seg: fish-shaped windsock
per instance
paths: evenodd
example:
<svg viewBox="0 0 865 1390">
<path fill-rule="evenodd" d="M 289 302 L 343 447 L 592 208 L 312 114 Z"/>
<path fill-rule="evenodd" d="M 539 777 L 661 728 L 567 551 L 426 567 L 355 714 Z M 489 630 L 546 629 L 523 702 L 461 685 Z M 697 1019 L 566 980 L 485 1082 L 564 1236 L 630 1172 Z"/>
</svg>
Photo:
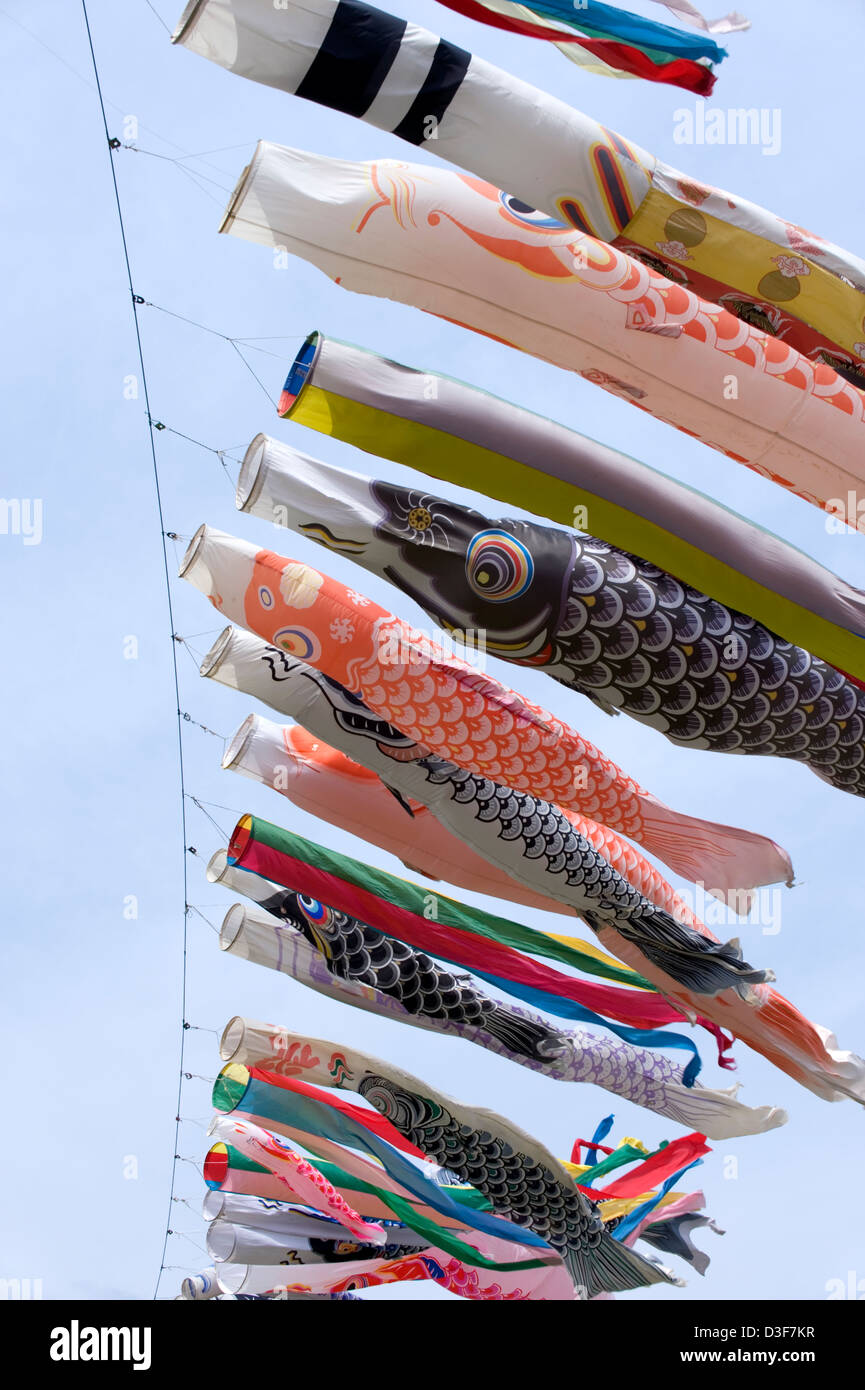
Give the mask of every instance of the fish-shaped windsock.
<svg viewBox="0 0 865 1390">
<path fill-rule="evenodd" d="M 862 259 L 739 196 L 715 188 L 664 163 L 632 141 L 549 94 L 416 25 L 355 0 L 196 0 L 187 7 L 172 40 L 240 75 L 360 118 L 507 190 L 512 210 L 542 227 L 570 225 L 618 247 L 745 321 L 764 326 L 778 372 L 789 343 L 819 363 L 834 363 L 861 382 L 865 355 L 861 301 L 865 272 Z M 766 127 L 767 112 L 743 109 L 709 113 L 726 119 L 725 133 L 732 144 L 763 141 L 765 154 L 780 141 L 780 124 Z M 683 135 L 698 141 L 706 117 L 697 109 L 675 113 Z M 561 7 L 578 25 L 593 5 L 582 1 Z M 613 10 L 618 23 L 646 21 Z"/>
<path fill-rule="evenodd" d="M 857 502 L 865 476 L 865 392 L 825 365 L 621 251 L 523 207 L 498 188 L 449 170 L 385 160 L 352 164 L 262 142 L 237 189 L 221 229 L 250 241 L 298 255 L 347 289 L 419 308 L 570 371 L 856 526 Z"/>
<path fill-rule="evenodd" d="M 486 650 L 504 660 L 545 669 L 551 676 L 608 709 L 622 711 L 685 747 L 737 754 L 770 755 L 805 762 L 824 782 L 865 797 L 865 692 L 834 667 L 646 561 L 598 539 L 513 518 L 493 518 L 425 491 L 369 479 L 314 459 L 267 437 L 258 436 L 247 452 L 238 483 L 238 507 L 296 531 L 396 584 L 444 629 L 479 636 Z"/>
<path fill-rule="evenodd" d="M 490 1110 L 474 1109 L 446 1096 L 398 1068 L 336 1044 L 288 1034 L 286 1038 L 308 1049 L 303 1081 L 316 1085 L 354 1090 L 427 1158 L 441 1165 L 487 1198 L 493 1209 L 526 1233 L 540 1238 L 563 1259 L 580 1297 L 589 1298 L 599 1293 L 644 1286 L 670 1279 L 662 1271 L 610 1236 L 594 1206 L 582 1194 L 573 1178 L 545 1146 Z M 262 1108 L 279 1117 L 270 1121 L 277 1129 L 283 1124 L 326 1138 L 339 1133 L 342 1142 L 361 1146 L 382 1164 L 390 1177 L 413 1188 L 418 1171 L 399 1152 L 359 1125 L 350 1124 L 319 1101 L 279 1087 L 277 1075 L 269 1081 L 241 1063 L 230 1063 L 217 1082 L 213 1100 L 223 1112 L 260 1113 Z M 477 1210 L 471 1218 L 481 1232 L 488 1227 Z M 504 1235 L 497 1221 L 489 1234 Z"/>
<path fill-rule="evenodd" d="M 324 698 L 311 698 L 303 663 L 294 663 L 298 682 L 287 677 L 279 694 L 279 709 L 302 722 L 282 726 L 254 715 L 247 718 L 226 745 L 222 766 L 275 788 L 302 809 L 396 855 L 410 871 L 539 910 L 571 916 L 573 909 L 563 901 L 530 888 L 506 870 L 506 859 L 493 860 L 473 848 L 472 820 L 456 801 L 448 811 L 436 783 L 420 781 L 414 761 L 402 758 L 395 780 L 386 736 L 371 741 L 359 720 L 351 727 L 337 726 L 332 685 L 320 684 L 314 673 L 310 677 Z M 663 875 L 636 847 L 612 830 L 573 811 L 561 811 L 576 833 L 583 836 L 615 869 L 655 905 L 702 931 L 696 915 Z M 238 655 L 243 647 L 254 661 L 267 646 L 234 628 L 224 645 Z M 208 675 L 217 680 L 238 669 L 225 660 L 204 660 Z M 243 689 L 267 701 L 268 687 L 254 680 L 259 671 L 251 665 Z M 606 977 L 628 983 L 619 964 L 615 975 L 599 970 Z M 411 785 L 423 800 L 397 789 Z"/>
<path fill-rule="evenodd" d="M 240 958 L 276 970 L 342 1002 L 411 1025 L 462 1038 L 556 1080 L 591 1083 L 716 1139 L 773 1129 L 787 1120 L 784 1111 L 772 1106 L 749 1108 L 736 1099 L 736 1087 L 723 1091 L 684 1085 L 682 1066 L 661 1053 L 612 1036 L 563 1027 L 560 1022 L 487 995 L 470 976 L 453 974 L 429 956 L 312 899 L 262 880 L 259 876 L 226 864 L 224 851 L 219 851 L 208 866 L 208 877 L 251 898 L 266 910 L 260 912 L 237 903 L 228 909 L 220 934 L 220 946 Z"/>
<path fill-rule="evenodd" d="M 692 588 L 758 620 L 764 626 L 865 683 L 865 593 L 778 536 L 695 489 L 589 437 L 520 406 L 509 393 L 506 399 L 429 368 L 413 367 L 365 348 L 312 332 L 301 347 L 288 374 L 279 406 L 280 416 L 442 482 L 456 484 L 600 538 L 677 576 Z M 825 524 L 842 531 L 844 522 L 834 519 Z"/>
<path fill-rule="evenodd" d="M 241 630 L 227 628 L 203 661 L 202 673 L 248 695 L 297 720 L 312 738 L 304 740 L 304 763 L 313 755 L 312 741 L 334 748 L 381 780 L 377 806 L 387 797 L 395 806 L 425 805 L 453 841 L 463 844 L 500 871 L 500 881 L 493 885 L 495 895 L 522 902 L 511 889 L 512 882 L 530 890 L 537 906 L 566 905 L 558 890 L 560 875 L 550 876 L 546 863 L 530 853 L 517 858 L 514 839 L 500 836 L 498 816 L 491 824 L 478 816 L 478 802 L 461 798 L 462 786 L 442 759 L 438 762 L 317 671 Z M 865 1100 L 865 1065 L 855 1054 L 839 1051 L 833 1034 L 815 1024 L 775 990 L 758 987 L 759 1009 L 743 1001 L 735 989 L 726 989 L 717 1001 L 692 992 L 652 962 L 630 941 L 611 927 L 597 932 L 604 945 L 682 1007 L 728 1030 L 822 1098 Z M 577 827 L 596 849 L 650 900 L 712 940 L 712 933 L 641 854 L 607 828 L 580 818 Z M 227 751 L 226 764 L 291 795 L 300 778 L 287 748 L 301 738 L 298 731 L 275 733 L 261 722 L 244 730 Z M 330 794 L 327 789 L 332 767 L 325 761 L 316 764 L 315 814 L 322 815 L 329 796 L 351 808 L 344 777 Z M 410 864 L 433 869 L 452 882 L 460 882 L 466 859 L 455 854 L 450 872 L 439 858 L 419 860 L 413 843 Z M 579 968 L 628 983 L 626 976 L 608 974 L 607 963 L 583 961 Z M 376 840 L 376 817 L 369 816 L 364 837 L 395 851 L 399 845 Z M 417 829 L 424 846 L 439 843 L 423 821 Z M 230 885 L 262 903 L 250 886 Z M 405 812 L 408 836 L 416 822 Z"/>
<path fill-rule="evenodd" d="M 671 811 L 604 757 L 597 748 L 557 718 L 464 661 L 451 656 L 432 640 L 360 593 L 307 566 L 203 525 L 191 541 L 179 573 L 208 597 L 220 612 L 354 692 L 379 718 L 467 772 L 579 811 L 634 839 L 683 874 L 719 893 L 792 878 L 792 868 L 784 850 L 767 838 Z"/>
</svg>

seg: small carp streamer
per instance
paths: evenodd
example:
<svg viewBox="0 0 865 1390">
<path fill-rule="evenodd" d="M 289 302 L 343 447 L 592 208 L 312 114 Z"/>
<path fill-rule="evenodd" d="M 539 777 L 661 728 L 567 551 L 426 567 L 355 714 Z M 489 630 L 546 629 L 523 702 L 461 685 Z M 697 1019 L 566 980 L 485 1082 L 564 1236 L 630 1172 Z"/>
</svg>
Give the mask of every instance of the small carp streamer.
<svg viewBox="0 0 865 1390">
<path fill-rule="evenodd" d="M 308 336 L 289 373 L 278 409 L 283 417 L 435 478 L 459 484 L 596 536 L 677 576 L 693 589 L 753 618 L 796 645 L 804 647 L 865 683 L 865 594 L 778 537 L 699 492 L 581 434 L 449 376 L 413 368 L 316 332 Z M 253 475 L 264 436 L 248 452 L 246 470 Z"/>
<path fill-rule="evenodd" d="M 219 1297 L 219 1290 L 242 1290 L 241 1296 L 276 1296 L 289 1288 L 294 1296 L 319 1290 L 344 1291 L 400 1280 L 431 1279 L 459 1296 L 471 1299 L 573 1298 L 573 1288 L 562 1267 L 541 1268 L 503 1281 L 497 1277 L 491 1282 L 475 1268 L 428 1245 L 427 1238 L 400 1221 L 383 1221 L 389 1243 L 378 1247 L 365 1246 L 336 1231 L 331 1218 L 278 1201 L 214 1189 L 207 1192 L 202 1213 L 209 1226 L 205 1243 L 215 1266 L 195 1280 L 184 1280 L 184 1297 L 199 1299 Z M 597 1207 L 606 1228 L 631 1247 L 638 1240 L 679 1257 L 703 1275 L 710 1258 L 690 1241 L 690 1232 L 705 1226 L 721 1234 L 714 1222 L 699 1213 L 705 1202 L 702 1192 L 684 1193 L 668 1190 L 688 1166 L 698 1163 L 703 1149 L 696 1134 L 666 1145 L 652 1154 L 634 1140 L 623 1140 L 616 1150 L 594 1141 L 577 1141 L 570 1162 L 563 1165 Z M 221 1052 L 229 1062 L 238 1047 L 244 1054 L 250 1074 L 260 1079 L 278 1076 L 282 1087 L 299 1086 L 304 1094 L 330 1098 L 297 1080 L 302 1068 L 286 1059 L 303 1055 L 301 1050 L 281 1046 L 283 1030 L 237 1018 L 225 1028 Z M 603 1175 L 634 1162 L 638 1164 L 623 1182 L 594 1186 Z M 343 1113 L 363 1124 L 375 1121 L 376 1112 L 338 1102 Z M 385 1122 L 376 1132 L 405 1146 L 402 1136 Z M 338 1177 L 349 1189 L 369 1186 L 343 1170 Z M 453 1196 L 457 1179 L 442 1169 L 438 1180 L 447 1182 Z M 490 1207 L 478 1192 L 463 1188 L 458 1193 Z M 609 1117 L 596 1129 L 596 1136 L 607 1136 L 613 1117 Z M 293 1266 L 289 1285 L 282 1267 Z M 578 1162 L 583 1146 L 587 1151 L 586 1162 Z"/>
<path fill-rule="evenodd" d="M 572 372 L 855 525 L 858 494 L 865 479 L 865 393 L 824 362 L 811 360 L 788 338 L 772 337 L 752 314 L 747 320 L 642 261 L 585 233 L 544 218 L 492 184 L 435 167 L 388 160 L 354 163 L 261 142 L 238 185 L 220 230 L 256 243 L 298 255 L 347 289 L 417 307 Z M 852 292 L 861 315 L 862 292 Z"/>
<path fill-rule="evenodd" d="M 673 1280 L 668 1272 L 643 1258 L 608 1231 L 594 1202 L 588 1199 L 569 1171 L 541 1144 L 492 1111 L 472 1109 L 437 1092 L 406 1072 L 347 1048 L 280 1030 L 275 1044 L 304 1055 L 302 1084 L 293 1080 L 298 1068 L 289 1064 L 283 1073 L 278 1060 L 270 1071 L 235 1059 L 224 1068 L 214 1088 L 214 1105 L 240 1126 L 265 1124 L 318 1153 L 331 1152 L 329 1145 L 340 1144 L 364 1151 L 380 1163 L 388 1179 L 410 1193 L 423 1193 L 432 1206 L 450 1215 L 458 1214 L 477 1231 L 536 1246 L 561 1258 L 573 1281 L 576 1296 L 581 1298 Z M 504 1221 L 445 1197 L 452 1189 L 432 1184 L 389 1137 L 391 1128 L 415 1152 L 471 1186 Z M 657 1177 L 670 1175 L 669 1164 L 678 1163 L 672 1182 L 707 1151 L 702 1135 L 675 1142 Z M 379 1113 L 373 1117 L 353 1106 L 329 1104 L 315 1092 L 316 1085 L 354 1090 Z M 245 1022 L 236 1019 L 231 1048 L 236 1058 L 244 1057 Z M 651 1185 L 651 1176 L 634 1180 L 634 1197 Z M 438 1192 L 438 1201 L 428 1193 L 431 1185 Z M 381 1116 L 388 1122 L 387 1130 L 380 1127 Z"/>
<path fill-rule="evenodd" d="M 793 878 L 789 858 L 773 841 L 753 833 L 707 822 L 668 809 L 621 771 L 586 740 L 555 717 L 467 663 L 450 656 L 425 636 L 366 597 L 309 567 L 203 525 L 190 543 L 180 571 L 219 611 L 358 694 L 379 717 L 463 769 L 576 810 L 631 837 L 680 872 L 720 893 Z"/>
<path fill-rule="evenodd" d="M 682 1220 L 704 1207 L 703 1193 L 672 1190 L 709 1151 L 702 1134 L 692 1133 L 650 1151 L 636 1139 L 624 1139 L 615 1150 L 603 1144 L 615 1117 L 602 1120 L 592 1141 L 577 1140 L 570 1162 L 557 1163 L 538 1143 L 489 1112 L 471 1112 L 424 1089 L 416 1099 L 436 1108 L 439 1129 L 459 1112 L 461 1153 L 447 1143 L 449 1164 L 421 1172 L 404 1158 L 428 1159 L 429 1141 L 416 1141 L 371 1092 L 371 1075 L 352 1087 L 345 1049 L 330 1052 L 328 1085 L 355 1089 L 376 1108 L 362 1108 L 322 1090 L 320 1049 L 333 1047 L 237 1017 L 225 1028 L 219 1050 L 227 1062 L 213 1090 L 216 1117 L 210 1132 L 221 1139 L 205 1162 L 210 1188 L 202 1213 L 210 1223 L 206 1244 L 215 1266 L 183 1289 L 185 1297 L 252 1296 L 349 1291 L 400 1280 L 431 1279 L 464 1298 L 498 1300 L 601 1298 L 609 1291 L 574 1280 L 574 1270 L 586 1269 L 586 1245 L 591 1276 L 609 1283 L 611 1264 L 618 1288 L 663 1281 L 683 1284 L 653 1256 L 622 1264 L 610 1239 L 631 1250 L 637 1241 L 669 1250 L 702 1273 L 710 1261 L 681 1231 Z M 245 1167 L 248 1186 L 264 1188 L 291 1150 L 287 1138 L 320 1155 L 321 1175 L 365 1211 L 398 1210 L 405 1219 L 383 1221 L 388 1244 L 372 1246 L 341 1237 L 332 1220 L 311 1209 L 232 1190 Z M 510 1240 L 491 1236 L 483 1227 L 509 1228 L 486 1214 L 504 1210 L 514 1227 Z M 485 1149 L 473 1145 L 465 1120 L 470 1116 L 495 1122 L 478 1136 Z M 265 1164 L 243 1156 L 250 1143 L 267 1152 Z M 400 1102 L 409 1095 L 402 1087 L 415 1079 L 398 1072 Z M 549 1243 L 527 1244 L 536 1229 L 543 1228 Z M 625 1166 L 632 1171 L 600 1186 L 600 1180 Z M 454 1165 L 464 1154 L 471 1181 Z M 546 1175 L 542 1185 L 533 1180 L 537 1168 Z M 706 1217 L 695 1222 L 719 1230 Z M 586 1218 L 593 1229 L 586 1243 Z"/>
<path fill-rule="evenodd" d="M 529 905 L 554 910 L 557 904 L 568 909 L 569 895 L 561 890 L 562 877 L 519 836 L 502 834 L 501 810 L 512 793 L 491 783 L 482 798 L 467 796 L 462 775 L 386 724 L 349 693 L 301 662 L 239 630 L 226 629 L 204 660 L 201 673 L 250 696 L 297 720 L 314 740 L 334 748 L 380 778 L 385 795 L 398 794 L 410 809 L 417 802 L 427 807 L 450 836 L 500 871 L 500 881 L 475 888 L 523 903 L 516 886 L 531 890 Z M 606 925 L 597 934 L 606 947 L 645 976 L 687 1015 L 699 1015 L 726 1029 L 825 1100 L 839 1100 L 846 1096 L 865 1102 L 865 1064 L 855 1054 L 839 1050 L 833 1034 L 810 1020 L 778 992 L 760 986 L 748 1002 L 732 987 L 716 999 L 692 992 L 652 962 L 637 944 Z M 577 831 L 649 900 L 712 941 L 711 931 L 635 848 L 605 826 L 567 814 L 567 824 L 551 823 L 563 837 L 568 829 Z M 280 787 L 291 797 L 297 761 L 290 755 L 299 731 L 254 736 L 248 723 L 226 751 L 225 765 L 261 780 L 280 767 Z M 406 867 L 430 868 L 446 880 L 470 888 L 476 859 L 467 863 L 461 850 L 449 866 L 439 855 L 430 866 L 412 850 Z M 594 963 L 583 955 L 578 968 L 632 985 L 639 979 L 610 974 L 605 962 Z M 525 813 L 545 821 L 557 809 L 539 803 Z M 399 849 L 380 839 L 368 817 L 364 837 L 386 848 Z M 317 767 L 316 814 L 322 815 L 323 775 Z M 425 845 L 431 842 L 421 823 L 419 834 Z M 333 905 L 326 892 L 310 892 Z M 414 822 L 406 811 L 405 826 Z"/>
<path fill-rule="evenodd" d="M 865 381 L 861 294 L 865 286 L 865 263 L 856 256 L 757 205 L 679 171 L 564 102 L 413 24 L 354 0 L 244 0 L 200 0 L 186 9 L 172 40 L 237 74 L 349 114 L 427 150 L 506 191 L 512 211 L 543 227 L 572 226 L 632 255 L 671 281 L 762 330 L 774 374 L 796 371 L 794 350 L 805 354 L 820 386 L 834 396 L 833 367 L 859 382 Z M 750 141 L 776 153 L 780 145 L 780 124 L 764 124 L 758 111 L 711 111 L 714 135 L 732 143 Z M 421 224 L 426 215 L 406 190 L 401 212 Z M 762 350 L 747 333 L 741 341 L 742 360 Z M 321 245 L 328 219 L 323 211 L 311 246 Z M 332 220 L 337 207 L 333 177 L 326 198 Z M 566 7 L 579 25 L 587 7 Z M 685 112 L 694 130 L 704 111 Z M 472 268 L 470 283 L 481 283 Z"/>
<path fill-rule="evenodd" d="M 311 1152 L 322 1155 L 315 1170 L 346 1206 L 344 1193 L 365 1210 L 370 1207 L 401 1216 L 414 1231 L 470 1265 L 503 1273 L 559 1266 L 559 1257 L 537 1236 L 493 1215 L 489 1204 L 472 1198 L 463 1202 L 403 1156 L 423 1159 L 423 1151 L 394 1130 L 386 1118 L 365 1112 L 342 1101 L 319 1100 L 313 1088 L 270 1073 L 258 1074 L 233 1064 L 223 1070 L 214 1088 L 214 1105 L 220 1113 L 210 1126 L 210 1135 L 220 1140 L 205 1159 L 205 1176 L 210 1186 L 265 1192 L 286 1162 L 306 1163 L 283 1136 L 289 1136 Z M 479 1232 L 500 1242 L 490 1256 L 464 1239 L 462 1231 Z M 377 1160 L 377 1164 L 353 1154 L 345 1146 L 364 1149 Z M 289 1102 L 300 1112 L 300 1123 L 290 1124 Z M 381 1233 L 379 1251 L 385 1246 L 384 1228 L 375 1222 Z M 277 1079 L 279 1091 L 267 1086 L 272 1075 Z M 254 1090 L 243 1085 L 245 1078 L 254 1083 Z M 257 1156 L 263 1152 L 267 1160 L 261 1164 Z M 245 1291 L 263 1291 L 246 1285 Z"/>
<path fill-rule="evenodd" d="M 836 669 L 647 562 L 597 539 L 510 518 L 493 518 L 425 492 L 359 477 L 260 436 L 248 449 L 238 484 L 238 507 L 288 527 L 393 582 L 445 630 L 482 635 L 485 650 L 506 661 L 538 667 L 608 710 L 620 710 L 686 747 L 737 754 L 772 755 L 806 763 L 824 782 L 865 797 L 865 693 Z"/>
<path fill-rule="evenodd" d="M 589 1082 L 686 1126 L 695 1126 L 712 1139 L 764 1132 L 785 1122 L 786 1113 L 775 1107 L 749 1108 L 736 1100 L 736 1087 L 724 1092 L 684 1084 L 682 1067 L 653 1051 L 617 1039 L 563 1027 L 537 1014 L 490 997 L 471 979 L 454 976 L 426 954 L 303 895 L 279 887 L 250 872 L 228 865 L 224 851 L 219 851 L 208 866 L 208 879 L 247 896 L 266 911 L 258 911 L 237 903 L 228 909 L 220 933 L 220 947 L 242 959 L 277 971 L 343 1003 L 421 1028 L 459 1037 L 556 1080 Z"/>
</svg>

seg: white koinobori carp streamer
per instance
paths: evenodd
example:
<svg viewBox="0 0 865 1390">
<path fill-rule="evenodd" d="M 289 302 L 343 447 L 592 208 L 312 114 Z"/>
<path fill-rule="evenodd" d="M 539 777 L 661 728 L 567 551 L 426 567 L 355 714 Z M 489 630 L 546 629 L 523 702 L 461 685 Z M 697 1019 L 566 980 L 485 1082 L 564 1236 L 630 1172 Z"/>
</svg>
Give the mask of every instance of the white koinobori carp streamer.
<svg viewBox="0 0 865 1390">
<path fill-rule="evenodd" d="M 454 978 L 421 953 L 396 943 L 369 928 L 362 929 L 365 941 L 377 938 L 388 953 L 391 971 L 419 959 L 425 980 L 437 975 L 451 980 L 459 1000 L 447 1008 L 433 999 L 426 1008 L 418 990 L 409 1009 L 401 1000 L 398 983 L 387 989 L 374 985 L 375 969 L 351 974 L 345 951 L 333 962 L 303 934 L 305 902 L 316 921 L 308 925 L 308 937 L 327 940 L 338 931 L 343 914 L 333 914 L 333 931 L 322 925 L 322 907 L 242 869 L 226 865 L 224 851 L 219 851 L 208 865 L 208 877 L 257 901 L 268 910 L 257 912 L 236 903 L 227 912 L 220 935 L 220 947 L 236 956 L 277 971 L 345 1003 L 410 1025 L 465 1039 L 553 1079 L 594 1084 L 645 1108 L 717 1139 L 767 1131 L 785 1122 L 787 1113 L 773 1106 L 750 1108 L 736 1100 L 737 1087 L 721 1090 L 683 1086 L 682 1067 L 657 1051 L 641 1048 L 613 1037 L 568 1028 L 512 1003 L 490 999 L 473 981 Z M 228 1212 L 226 1218 L 241 1224 L 241 1215 Z M 356 937 L 360 925 L 351 923 Z"/>
<path fill-rule="evenodd" d="M 478 891 L 551 910 L 550 880 L 540 859 L 519 857 L 515 840 L 502 840 L 494 823 L 478 822 L 471 802 L 463 803 L 451 778 L 435 776 L 436 766 L 419 748 L 371 713 L 364 705 L 304 663 L 238 629 L 227 628 L 202 663 L 202 674 L 255 698 L 294 720 L 325 748 L 332 745 L 410 802 L 427 806 L 458 848 L 450 857 L 450 869 L 444 862 L 445 848 L 434 831 L 421 837 L 432 857 L 419 859 L 414 850 L 407 865 Z M 605 928 L 599 935 L 605 947 L 647 977 L 686 1012 L 699 1012 L 733 1033 L 816 1094 L 827 1100 L 865 1099 L 865 1064 L 853 1053 L 839 1049 L 834 1035 L 811 1020 L 775 990 L 769 990 L 759 1010 L 749 1006 L 730 988 L 718 1000 L 687 993 L 674 979 L 652 965 L 620 934 Z M 707 928 L 677 896 L 667 881 L 635 848 L 608 830 L 579 818 L 582 831 L 609 860 L 652 901 L 709 936 Z M 269 757 L 258 738 L 247 741 L 248 723 L 227 750 L 226 764 L 255 777 L 267 776 Z M 467 852 L 473 850 L 500 871 L 498 882 L 476 879 Z M 239 879 L 226 884 L 265 906 L 271 887 L 259 892 Z M 296 745 L 297 726 L 278 735 L 285 747 L 284 766 L 292 765 L 291 747 Z M 295 793 L 291 776 L 280 777 L 280 787 L 290 798 Z M 320 816 L 325 793 L 323 776 L 315 795 Z M 363 837 L 380 843 L 373 823 Z M 513 890 L 517 884 L 531 893 L 529 898 Z M 459 878 L 468 866 L 470 879 Z M 355 821 L 349 828 L 361 834 Z"/>
<path fill-rule="evenodd" d="M 663 805 L 573 729 L 490 676 L 449 654 L 427 637 L 363 595 L 310 567 L 203 525 L 191 542 L 179 572 L 220 611 L 355 692 L 378 716 L 462 769 L 581 812 L 632 838 L 680 872 L 720 893 L 793 878 L 788 855 L 768 837 L 688 816 Z"/>
<path fill-rule="evenodd" d="M 293 252 L 348 289 L 401 302 L 445 318 L 573 372 L 832 511 L 865 480 L 865 394 L 828 367 L 820 367 L 795 350 L 609 245 L 569 228 L 543 226 L 513 208 L 495 187 L 453 172 L 391 160 L 353 163 L 261 142 L 238 185 L 220 230 L 260 244 Z"/>
<path fill-rule="evenodd" d="M 173 40 L 237 73 L 357 117 L 431 151 L 506 191 L 513 210 L 534 223 L 569 224 L 635 255 L 664 274 L 819 362 L 834 365 L 865 385 L 865 332 L 860 291 L 865 287 L 865 262 L 741 197 L 711 187 L 664 164 L 631 142 L 548 94 L 487 63 L 450 42 L 357 0 L 201 0 L 187 7 Z M 711 109 L 708 120 L 702 110 L 676 112 L 677 122 L 701 123 L 731 142 L 760 144 L 775 153 L 780 142 L 779 112 Z"/>
</svg>

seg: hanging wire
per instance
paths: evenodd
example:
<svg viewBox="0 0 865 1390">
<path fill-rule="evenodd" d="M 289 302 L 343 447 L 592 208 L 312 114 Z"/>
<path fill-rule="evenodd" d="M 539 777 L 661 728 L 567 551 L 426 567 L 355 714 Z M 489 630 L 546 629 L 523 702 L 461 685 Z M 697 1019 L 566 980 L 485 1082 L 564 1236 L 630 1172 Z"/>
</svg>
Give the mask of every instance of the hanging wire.
<svg viewBox="0 0 865 1390">
<path fill-rule="evenodd" d="M 197 798 L 189 793 L 185 793 L 186 796 L 216 829 L 220 835 L 227 843 L 231 838 L 231 833 L 225 830 L 218 823 L 210 814 L 206 809 L 203 803 Z"/>
<path fill-rule="evenodd" d="M 167 23 L 158 12 L 150 0 L 145 0 L 145 2 L 167 33 L 170 35 L 172 31 Z"/>
<path fill-rule="evenodd" d="M 179 167 L 183 173 L 192 175 L 193 171 L 187 170 L 183 165 L 183 161 L 189 157 L 185 156 L 171 156 L 145 149 L 133 142 L 122 142 L 121 148 L 170 163 Z M 197 178 L 218 188 L 229 198 L 232 194 L 232 189 L 228 188 L 209 177 L 198 171 L 194 171 Z"/>
<path fill-rule="evenodd" d="M 138 312 L 122 206 L 113 158 L 111 140 L 87 8 L 86 0 L 82 0 L 82 9 L 106 142 L 108 146 L 112 184 L 132 308 L 137 350 L 147 417 L 150 451 L 162 549 L 169 631 L 173 635 L 175 628 L 171 591 L 168 553 L 153 421 L 151 415 L 147 378 Z M 185 851 L 182 866 L 184 910 L 182 932 L 181 1030 L 174 1151 L 178 1148 L 180 1134 L 180 1113 L 183 1081 L 186 1021 L 188 941 L 188 873 Z M 175 642 L 171 641 L 172 667 L 177 712 L 177 741 L 182 841 L 185 850 L 187 838 L 186 825 L 186 793 L 178 667 Z M 171 1203 L 174 1197 L 178 1161 L 187 1161 L 175 1152 L 172 1165 L 167 1222 L 160 1263 L 153 1298 L 157 1297 L 164 1267 L 170 1228 Z"/>
</svg>

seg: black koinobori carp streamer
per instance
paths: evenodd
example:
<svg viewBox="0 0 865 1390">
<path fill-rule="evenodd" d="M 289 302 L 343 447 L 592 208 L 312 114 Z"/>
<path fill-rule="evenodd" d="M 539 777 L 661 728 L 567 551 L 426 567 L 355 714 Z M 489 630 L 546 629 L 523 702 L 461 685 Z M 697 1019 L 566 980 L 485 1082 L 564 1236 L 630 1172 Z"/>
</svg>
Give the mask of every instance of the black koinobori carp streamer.
<svg viewBox="0 0 865 1390">
<path fill-rule="evenodd" d="M 835 668 L 646 561 L 598 539 L 513 518 L 492 518 L 424 490 L 369 479 L 314 459 L 266 436 L 257 436 L 246 453 L 237 490 L 237 507 L 292 529 L 396 584 L 443 628 L 480 637 L 490 654 L 519 664 L 539 667 L 608 710 L 619 710 L 665 734 L 675 744 L 717 752 L 776 756 L 806 763 L 824 782 L 865 797 L 865 692 Z"/>
<path fill-rule="evenodd" d="M 315 332 L 309 335 L 289 370 L 278 411 L 285 418 L 439 480 L 455 484 L 592 534 L 627 552 L 638 554 L 697 590 L 744 614 L 865 683 L 865 594 L 781 538 L 693 488 L 561 424 L 443 373 L 409 366 L 366 349 Z"/>
</svg>

